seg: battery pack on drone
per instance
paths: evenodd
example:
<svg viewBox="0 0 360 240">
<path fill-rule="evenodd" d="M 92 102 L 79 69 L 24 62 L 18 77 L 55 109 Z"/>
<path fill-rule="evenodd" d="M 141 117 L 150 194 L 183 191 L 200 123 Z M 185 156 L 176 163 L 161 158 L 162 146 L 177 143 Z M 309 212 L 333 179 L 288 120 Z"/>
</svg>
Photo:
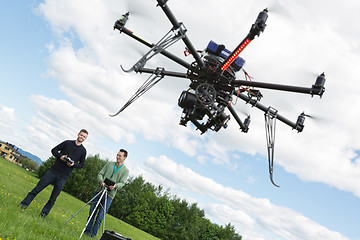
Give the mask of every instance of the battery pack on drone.
<svg viewBox="0 0 360 240">
<path fill-rule="evenodd" d="M 224 45 L 220 45 L 211 40 L 208 44 L 208 45 L 205 51 L 214 55 L 219 56 L 224 59 L 226 59 L 230 53 L 232 52 L 227 49 L 226 49 Z M 243 66 L 245 62 L 245 61 L 243 58 L 239 57 L 237 57 L 233 63 L 232 62 L 231 66 L 235 71 L 239 71 Z"/>
</svg>

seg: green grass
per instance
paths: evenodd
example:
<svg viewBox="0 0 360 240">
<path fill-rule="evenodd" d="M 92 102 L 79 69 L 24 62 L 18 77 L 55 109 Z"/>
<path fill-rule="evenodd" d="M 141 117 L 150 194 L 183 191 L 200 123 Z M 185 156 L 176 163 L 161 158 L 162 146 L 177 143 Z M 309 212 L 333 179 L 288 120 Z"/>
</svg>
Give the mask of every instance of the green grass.
<svg viewBox="0 0 360 240">
<path fill-rule="evenodd" d="M 0 157 L 0 240 L 50 240 L 60 240 L 79 239 L 86 223 L 89 211 L 89 205 L 87 206 L 68 222 L 64 225 L 65 222 L 85 205 L 85 203 L 64 192 L 60 194 L 53 208 L 48 216 L 44 219 L 40 217 L 40 212 L 42 208 L 48 200 L 53 187 L 49 186 L 39 193 L 27 209 L 23 210 L 18 206 L 22 200 L 36 185 L 39 180 L 36 175 Z M 134 240 L 149 240 L 158 239 L 110 215 L 106 215 L 105 222 L 105 229 L 114 231 Z M 96 239 L 101 239 L 102 225 L 101 225 Z M 81 239 L 91 239 L 83 235 Z M 89 191 L 94 191 L 94 189 L 89 189 Z"/>
</svg>

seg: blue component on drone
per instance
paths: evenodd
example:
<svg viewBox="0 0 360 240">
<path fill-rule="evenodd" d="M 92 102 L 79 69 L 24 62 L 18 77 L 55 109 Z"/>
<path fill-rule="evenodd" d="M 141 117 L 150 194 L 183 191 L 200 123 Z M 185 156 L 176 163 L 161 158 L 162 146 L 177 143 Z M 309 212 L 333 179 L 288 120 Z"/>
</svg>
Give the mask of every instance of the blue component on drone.
<svg viewBox="0 0 360 240">
<path fill-rule="evenodd" d="M 211 40 L 210 41 L 205 51 L 214 55 L 219 56 L 224 59 L 226 59 L 230 53 L 232 52 L 227 49 L 226 49 L 224 45 L 220 45 Z M 235 71 L 239 71 L 243 66 L 245 64 L 245 60 L 242 58 L 238 56 L 235 60 L 231 65 L 231 66 Z"/>
</svg>

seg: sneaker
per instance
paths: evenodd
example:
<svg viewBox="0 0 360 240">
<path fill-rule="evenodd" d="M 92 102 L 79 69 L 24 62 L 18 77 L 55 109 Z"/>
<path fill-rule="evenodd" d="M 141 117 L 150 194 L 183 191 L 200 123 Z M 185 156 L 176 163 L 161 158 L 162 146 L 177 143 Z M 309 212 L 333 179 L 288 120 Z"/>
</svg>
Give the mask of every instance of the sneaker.
<svg viewBox="0 0 360 240">
<path fill-rule="evenodd" d="M 22 203 L 19 204 L 21 205 L 19 205 L 21 209 L 26 209 L 27 207 L 28 206 Z"/>
<path fill-rule="evenodd" d="M 45 218 L 47 215 L 48 214 L 42 213 L 41 212 L 40 217 Z"/>
</svg>

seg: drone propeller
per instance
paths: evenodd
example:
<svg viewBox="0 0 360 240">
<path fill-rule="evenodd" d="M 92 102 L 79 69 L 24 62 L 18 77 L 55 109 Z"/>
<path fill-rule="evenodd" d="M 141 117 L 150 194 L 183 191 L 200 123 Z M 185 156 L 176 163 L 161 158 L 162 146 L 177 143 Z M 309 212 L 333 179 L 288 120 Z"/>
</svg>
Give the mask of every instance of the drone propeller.
<svg viewBox="0 0 360 240">
<path fill-rule="evenodd" d="M 303 112 L 302 114 L 306 117 L 316 121 L 320 121 L 323 119 L 321 117 L 314 115 L 310 114 L 312 115 L 306 114 Z"/>
<path fill-rule="evenodd" d="M 144 5 L 138 1 L 131 0 L 127 0 L 125 4 L 126 5 L 125 7 L 128 11 L 131 16 L 135 16 L 146 17 L 144 16 L 148 15 L 148 11 L 146 7 L 142 6 Z"/>
<path fill-rule="evenodd" d="M 242 108 L 239 110 L 240 113 L 247 117 L 251 115 L 250 113 Z"/>
<path fill-rule="evenodd" d="M 273 0 L 268 7 L 268 11 L 273 15 L 276 15 L 281 16 L 287 18 L 291 18 L 291 15 L 288 9 L 278 0 Z"/>
<path fill-rule="evenodd" d="M 312 115 L 305 114 L 303 111 L 303 114 L 305 117 L 314 118 Z"/>
<path fill-rule="evenodd" d="M 242 107 L 239 107 L 235 110 L 238 110 L 236 111 L 242 114 L 240 115 L 243 115 L 245 117 L 250 117 L 251 115 L 249 109 L 245 109 L 242 105 Z"/>
<path fill-rule="evenodd" d="M 286 8 L 277 0 L 275 0 L 271 2 L 268 7 L 268 11 L 272 13 L 277 13 L 281 14 L 285 12 L 286 12 Z"/>
</svg>

